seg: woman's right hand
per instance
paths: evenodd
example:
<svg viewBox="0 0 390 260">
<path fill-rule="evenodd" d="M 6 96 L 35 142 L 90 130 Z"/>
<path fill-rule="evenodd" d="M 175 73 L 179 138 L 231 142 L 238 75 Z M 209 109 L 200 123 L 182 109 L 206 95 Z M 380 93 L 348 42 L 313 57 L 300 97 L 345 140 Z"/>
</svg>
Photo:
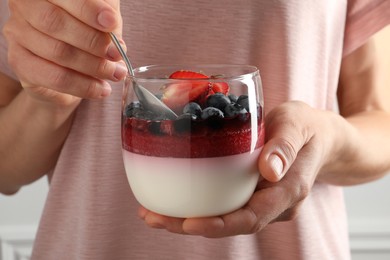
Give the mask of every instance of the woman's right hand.
<svg viewBox="0 0 390 260">
<path fill-rule="evenodd" d="M 31 0 L 27 1 L 9 0 L 10 17 L 3 30 L 8 42 L 8 57 L 9 63 L 18 77 L 24 89 L 33 97 L 39 100 L 62 106 L 76 106 L 82 98 L 98 99 L 108 96 L 112 90 L 107 80 L 118 81 L 124 78 L 126 74 L 126 68 L 120 60 L 120 55 L 111 41 L 109 36 L 106 32 L 112 31 L 121 37 L 122 23 L 119 8 L 119 0 L 98 0 L 94 1 L 86 0 Z"/>
</svg>

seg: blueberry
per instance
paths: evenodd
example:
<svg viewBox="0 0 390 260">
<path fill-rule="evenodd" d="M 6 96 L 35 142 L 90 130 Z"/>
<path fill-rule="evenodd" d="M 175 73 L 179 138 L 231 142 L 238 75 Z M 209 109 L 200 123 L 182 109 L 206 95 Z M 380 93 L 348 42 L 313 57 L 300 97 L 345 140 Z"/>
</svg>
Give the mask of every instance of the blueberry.
<svg viewBox="0 0 390 260">
<path fill-rule="evenodd" d="M 197 116 L 195 117 L 200 117 L 202 112 L 202 110 L 199 104 L 195 102 L 189 102 L 183 109 L 183 114 L 187 114 L 187 113 Z"/>
<path fill-rule="evenodd" d="M 141 112 L 139 111 L 143 110 L 142 106 L 139 101 L 134 101 L 127 105 L 124 112 L 126 116 L 130 118 L 131 117 L 135 117 L 135 114 Z"/>
<path fill-rule="evenodd" d="M 232 118 L 237 116 L 241 116 L 240 117 L 245 115 L 248 113 L 246 109 L 240 105 L 236 103 L 231 103 L 233 104 L 229 104 L 225 107 L 224 112 L 225 117 Z"/>
<path fill-rule="evenodd" d="M 134 117 L 140 119 L 148 120 L 152 120 L 156 121 L 168 119 L 164 114 L 156 114 L 149 110 L 145 110 L 141 103 L 138 101 L 133 101 L 135 102 L 131 102 L 128 106 L 126 106 L 124 113 L 127 117 Z"/>
<path fill-rule="evenodd" d="M 201 118 L 204 120 L 211 118 L 224 118 L 224 114 L 223 113 L 220 109 L 213 107 L 207 107 L 202 111 Z"/>
<path fill-rule="evenodd" d="M 231 103 L 236 103 L 238 98 L 237 96 L 233 94 L 229 94 L 228 97 L 230 99 Z"/>
<path fill-rule="evenodd" d="M 206 103 L 207 106 L 210 107 L 218 108 L 218 109 L 223 111 L 226 105 L 230 104 L 231 102 L 229 98 L 225 95 L 222 93 L 217 93 L 212 95 L 211 95 L 207 98 Z"/>
<path fill-rule="evenodd" d="M 194 120 L 196 120 L 197 116 L 193 114 L 189 113 L 187 113 L 180 115 L 174 122 L 174 127 L 177 132 L 191 131 L 191 126 Z"/>
<path fill-rule="evenodd" d="M 248 95 L 243 95 L 239 96 L 236 103 L 240 105 L 246 109 L 247 111 L 251 111 L 249 109 L 249 102 Z"/>
<path fill-rule="evenodd" d="M 134 116 L 135 117 L 140 119 L 149 120 L 156 120 L 157 118 L 157 117 L 154 113 L 150 111 L 146 111 L 142 109 L 143 110 L 139 110 L 135 111 Z"/>
</svg>

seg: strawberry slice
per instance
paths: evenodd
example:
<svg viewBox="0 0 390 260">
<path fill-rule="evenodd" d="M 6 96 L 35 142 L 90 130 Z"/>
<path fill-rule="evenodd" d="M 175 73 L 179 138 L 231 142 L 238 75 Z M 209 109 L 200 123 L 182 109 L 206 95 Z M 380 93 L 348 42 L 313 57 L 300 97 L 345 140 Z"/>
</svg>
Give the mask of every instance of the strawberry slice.
<svg viewBox="0 0 390 260">
<path fill-rule="evenodd" d="M 209 77 L 201 73 L 185 70 L 181 70 L 173 73 L 168 77 L 171 79 L 201 79 L 203 78 L 208 79 Z"/>
<path fill-rule="evenodd" d="M 216 82 L 212 84 L 212 91 L 215 93 L 224 93 L 222 94 L 227 95 L 229 91 L 229 85 L 225 82 Z"/>
<path fill-rule="evenodd" d="M 197 72 L 185 70 L 181 70 L 172 73 L 169 77 L 171 79 L 179 79 L 183 80 L 179 83 L 172 83 L 165 87 L 162 98 L 161 100 L 169 107 L 174 111 L 179 112 L 187 103 L 192 102 L 197 102 L 202 105 L 204 103 L 208 96 L 214 94 L 218 92 L 222 93 L 226 95 L 229 90 L 229 85 L 224 82 L 218 82 L 212 83 L 206 80 L 198 80 L 201 79 L 211 79 L 207 75 Z"/>
<path fill-rule="evenodd" d="M 200 104 L 204 104 L 209 96 L 217 93 L 221 93 L 225 95 L 227 95 L 229 91 L 229 85 L 225 82 L 214 82 L 216 83 L 212 83 L 209 93 L 200 99 L 199 102 Z"/>
<path fill-rule="evenodd" d="M 161 100 L 170 108 L 175 111 L 180 111 L 187 103 L 198 100 L 201 97 L 205 96 L 209 93 L 211 86 L 209 82 L 205 80 L 204 82 L 203 80 L 199 81 L 198 79 L 208 79 L 208 76 L 201 73 L 191 71 L 181 70 L 173 73 L 168 77 L 171 79 L 182 79 L 181 83 L 172 83 L 165 87 Z"/>
</svg>

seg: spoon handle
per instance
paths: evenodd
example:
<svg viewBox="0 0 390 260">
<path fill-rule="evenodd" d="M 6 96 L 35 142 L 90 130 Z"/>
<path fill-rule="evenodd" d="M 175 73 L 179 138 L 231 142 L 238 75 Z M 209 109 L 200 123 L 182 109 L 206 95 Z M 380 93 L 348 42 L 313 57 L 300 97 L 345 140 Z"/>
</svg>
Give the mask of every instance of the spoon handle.
<svg viewBox="0 0 390 260">
<path fill-rule="evenodd" d="M 109 32 L 109 34 L 114 44 L 115 44 L 123 59 L 131 76 L 134 76 L 133 68 L 124 50 L 120 44 L 118 39 L 113 32 Z"/>
</svg>

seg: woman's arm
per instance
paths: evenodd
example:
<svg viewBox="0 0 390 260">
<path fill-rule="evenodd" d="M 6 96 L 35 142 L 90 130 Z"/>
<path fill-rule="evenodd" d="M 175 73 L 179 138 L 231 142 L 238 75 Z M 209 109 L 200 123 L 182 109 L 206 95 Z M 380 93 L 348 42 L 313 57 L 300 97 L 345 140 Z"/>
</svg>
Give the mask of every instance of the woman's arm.
<svg viewBox="0 0 390 260">
<path fill-rule="evenodd" d="M 390 168 L 390 84 L 389 77 L 390 67 L 388 67 L 390 59 L 389 53 L 379 47 L 384 46 L 389 46 L 390 42 L 386 42 L 385 38 L 376 36 L 375 39 L 371 40 L 352 54 L 344 58 L 341 69 L 338 94 L 340 114 L 344 117 L 347 123 L 346 130 L 341 137 L 339 150 L 328 162 L 323 168 L 322 172 L 317 179 L 338 185 L 352 185 L 371 181 L 382 177 Z"/>
<path fill-rule="evenodd" d="M 8 42 L 8 53 L 0 53 L 8 58 L 8 62 L 20 82 L 11 79 L 0 73 L 0 193 L 13 194 L 21 187 L 41 177 L 54 166 L 61 149 L 70 129 L 73 115 L 82 98 L 99 99 L 107 97 L 110 93 L 111 87 L 107 81 L 120 81 L 126 74 L 126 67 L 119 62 L 120 56 L 107 33 L 113 31 L 119 35 L 122 27 L 118 0 L 100 0 L 36 1 L 32 0 L 26 1 L 8 0 L 10 16 L 3 28 L 3 33 Z"/>
<path fill-rule="evenodd" d="M 20 187 L 36 180 L 49 171 L 54 166 L 62 145 L 67 135 L 71 125 L 72 115 L 79 102 L 75 102 L 72 106 L 63 107 L 34 99 L 21 88 L 18 82 L 12 80 L 3 74 L 0 74 L 0 149 L 0 192 L 6 194 L 11 194 L 16 192 Z"/>
</svg>

